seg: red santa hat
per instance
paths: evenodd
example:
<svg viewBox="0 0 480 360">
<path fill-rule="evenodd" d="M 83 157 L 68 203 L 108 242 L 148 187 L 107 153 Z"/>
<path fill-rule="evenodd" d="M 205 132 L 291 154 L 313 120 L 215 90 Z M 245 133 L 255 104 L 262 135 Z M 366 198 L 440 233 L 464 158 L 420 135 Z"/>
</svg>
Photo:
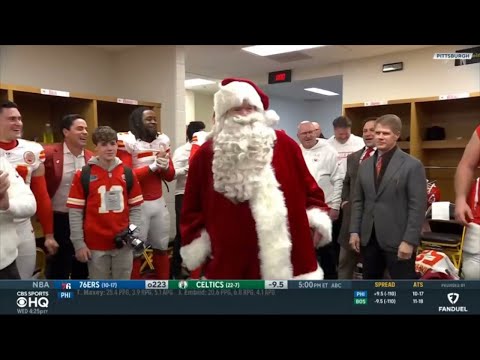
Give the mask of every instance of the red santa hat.
<svg viewBox="0 0 480 360">
<path fill-rule="evenodd" d="M 255 107 L 264 114 L 268 125 L 273 126 L 279 121 L 279 117 L 276 112 L 272 110 L 268 110 L 269 104 L 269 97 L 253 82 L 247 79 L 233 78 L 227 78 L 222 81 L 220 89 L 214 96 L 214 109 L 216 118 L 222 117 L 225 113 L 231 109 L 242 105 L 244 101 Z"/>
</svg>

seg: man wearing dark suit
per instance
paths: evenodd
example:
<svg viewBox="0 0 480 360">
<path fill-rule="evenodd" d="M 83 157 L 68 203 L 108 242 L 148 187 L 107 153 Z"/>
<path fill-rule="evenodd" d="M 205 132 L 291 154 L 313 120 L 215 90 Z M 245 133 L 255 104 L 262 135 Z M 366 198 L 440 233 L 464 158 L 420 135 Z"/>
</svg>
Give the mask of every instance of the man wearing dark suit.
<svg viewBox="0 0 480 360">
<path fill-rule="evenodd" d="M 358 254 L 349 246 L 350 234 L 349 230 L 351 214 L 351 206 L 359 165 L 374 154 L 375 148 L 375 118 L 368 118 L 364 121 L 362 137 L 365 143 L 365 147 L 351 154 L 347 158 L 347 164 L 346 175 L 343 182 L 342 193 L 341 197 L 342 201 L 341 207 L 343 216 L 340 233 L 338 239 L 340 247 L 338 274 L 338 279 L 352 279 L 354 271 L 359 259 Z"/>
<path fill-rule="evenodd" d="M 49 259 L 47 267 L 47 279 L 88 279 L 88 273 L 87 264 L 78 262 L 74 256 L 75 252 L 70 237 L 70 230 L 68 212 L 66 204 L 72 181 L 73 175 L 85 165 L 93 154 L 85 148 L 88 136 L 86 121 L 79 114 L 71 114 L 63 117 L 61 127 L 64 138 L 64 142 L 44 146 L 46 158 L 45 163 L 45 176 L 48 192 L 52 201 L 52 206 L 54 213 L 54 235 L 59 245 L 59 251 Z"/>
<path fill-rule="evenodd" d="M 415 249 L 419 245 L 421 228 L 424 221 L 427 201 L 426 178 L 424 168 L 420 161 L 405 153 L 397 147 L 397 142 L 401 132 L 402 123 L 399 116 L 389 114 L 377 118 L 375 128 L 375 141 L 377 148 L 377 152 L 359 167 L 352 206 L 350 230 L 350 244 L 355 251 L 362 253 L 363 263 L 363 279 L 381 279 L 386 267 L 392 279 L 416 279 L 415 266 Z"/>
</svg>

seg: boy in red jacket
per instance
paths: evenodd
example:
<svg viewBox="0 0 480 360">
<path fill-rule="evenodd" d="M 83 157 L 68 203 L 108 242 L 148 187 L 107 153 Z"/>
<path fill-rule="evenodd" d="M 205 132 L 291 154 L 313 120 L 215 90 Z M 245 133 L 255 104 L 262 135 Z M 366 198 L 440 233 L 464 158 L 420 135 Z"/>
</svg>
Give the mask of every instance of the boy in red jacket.
<svg viewBox="0 0 480 360">
<path fill-rule="evenodd" d="M 116 158 L 117 148 L 117 133 L 108 126 L 100 126 L 93 132 L 92 139 L 96 147 L 97 156 L 90 159 L 87 166 L 90 166 L 90 178 L 88 195 L 86 199 L 81 179 L 81 171 L 78 171 L 75 175 L 67 202 L 69 209 L 71 236 L 77 260 L 88 263 L 90 279 L 130 279 L 133 260 L 133 253 L 131 247 L 127 245 L 119 249 L 115 246 L 115 237 L 130 226 L 128 224 L 141 225 L 141 205 L 143 201 L 141 189 L 136 176 L 132 172 L 133 182 L 131 190 L 127 190 L 125 170 L 120 159 Z"/>
</svg>

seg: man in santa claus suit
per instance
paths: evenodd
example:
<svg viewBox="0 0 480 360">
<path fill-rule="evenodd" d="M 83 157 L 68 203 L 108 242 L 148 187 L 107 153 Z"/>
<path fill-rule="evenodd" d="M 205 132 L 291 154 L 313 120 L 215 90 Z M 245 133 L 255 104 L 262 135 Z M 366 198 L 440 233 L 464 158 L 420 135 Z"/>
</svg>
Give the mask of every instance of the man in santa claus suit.
<svg viewBox="0 0 480 360">
<path fill-rule="evenodd" d="M 314 246 L 319 247 L 331 243 L 331 222 L 323 192 L 310 174 L 297 143 L 281 131 L 274 131 L 273 126 L 280 120 L 274 111 L 268 110 L 269 98 L 253 82 L 243 79 L 224 79 L 220 89 L 214 96 L 215 123 L 209 138 L 200 148 L 191 162 L 185 192 L 180 224 L 182 240 L 181 256 L 186 267 L 191 271 L 202 265 L 204 277 L 208 279 L 323 279 L 323 271 L 317 263 Z"/>
</svg>

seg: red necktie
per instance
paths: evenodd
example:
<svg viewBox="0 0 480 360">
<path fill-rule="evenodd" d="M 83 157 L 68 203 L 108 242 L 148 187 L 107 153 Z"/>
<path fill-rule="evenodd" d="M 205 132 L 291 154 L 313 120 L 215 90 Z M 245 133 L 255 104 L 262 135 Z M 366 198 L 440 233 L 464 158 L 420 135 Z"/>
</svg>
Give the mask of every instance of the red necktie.
<svg viewBox="0 0 480 360">
<path fill-rule="evenodd" d="M 371 147 L 368 147 L 366 151 L 364 153 L 360 160 L 360 164 L 363 160 L 364 161 L 369 158 L 374 151 L 375 150 Z"/>
<path fill-rule="evenodd" d="M 378 178 L 381 171 L 383 158 L 379 155 L 377 159 L 376 168 L 376 172 L 377 178 Z"/>
</svg>

